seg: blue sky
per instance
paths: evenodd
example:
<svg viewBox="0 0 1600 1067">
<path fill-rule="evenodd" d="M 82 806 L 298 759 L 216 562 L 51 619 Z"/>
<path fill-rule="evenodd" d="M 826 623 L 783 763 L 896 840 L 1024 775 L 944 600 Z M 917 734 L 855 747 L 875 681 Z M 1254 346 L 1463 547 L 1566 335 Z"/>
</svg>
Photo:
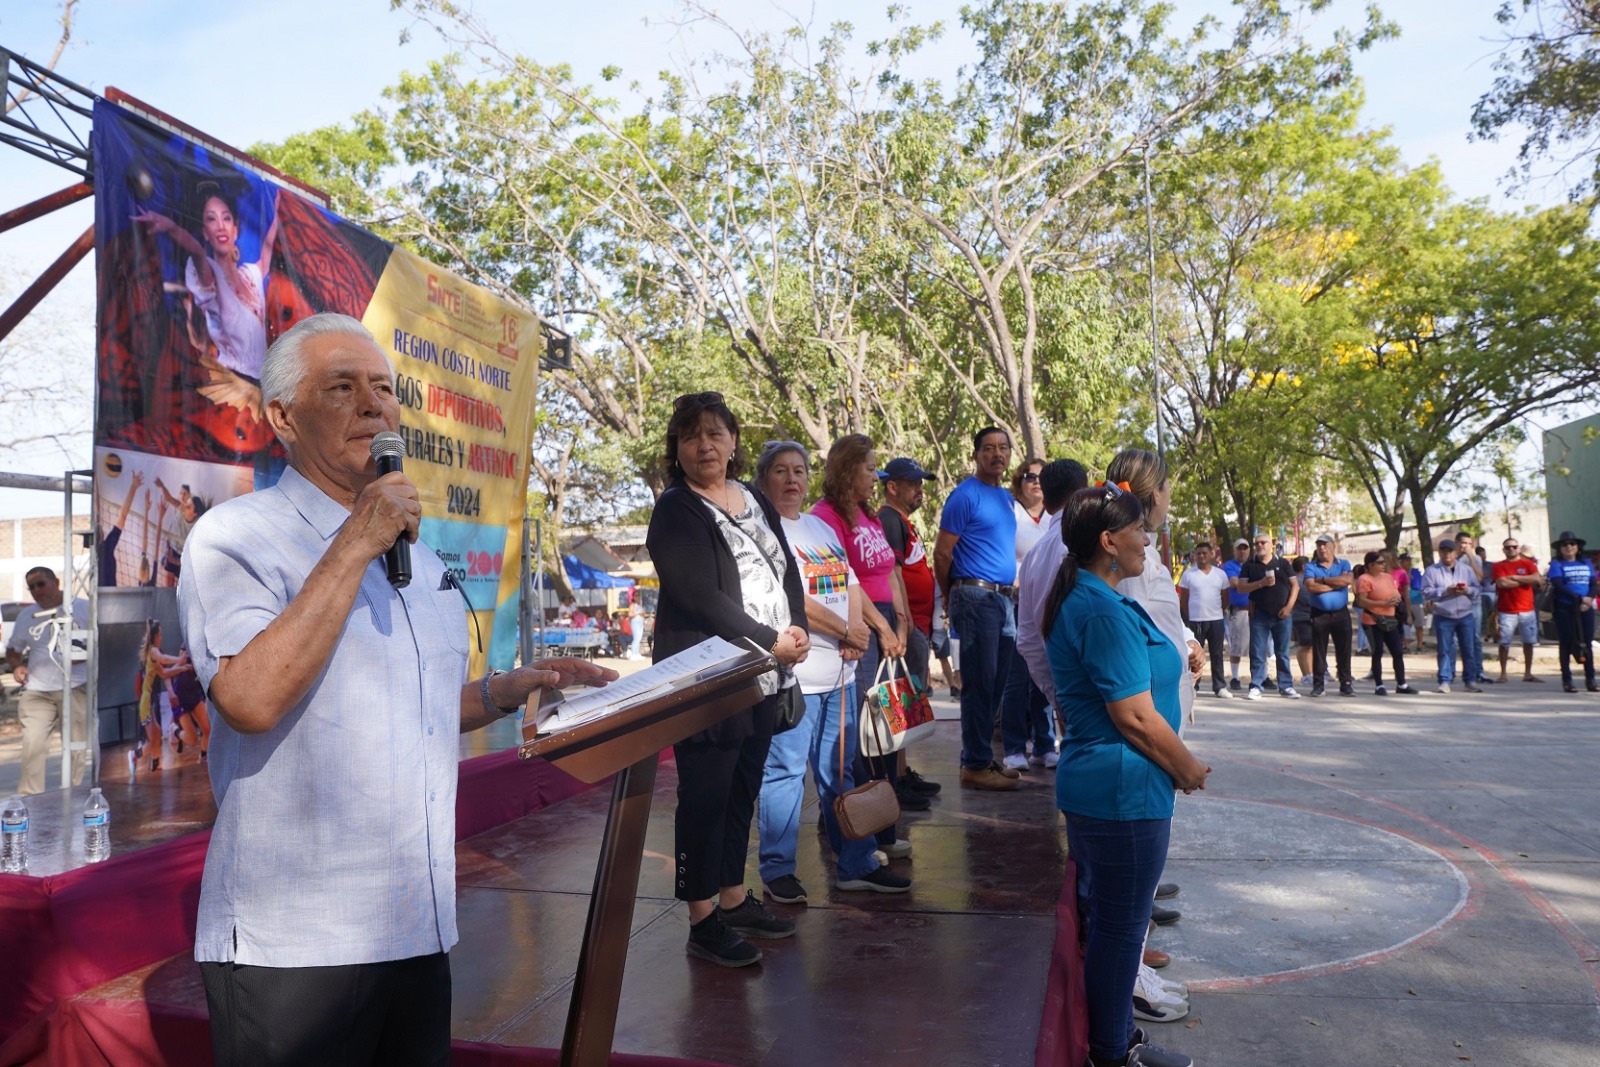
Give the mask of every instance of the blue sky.
<svg viewBox="0 0 1600 1067">
<path fill-rule="evenodd" d="M 402 70 L 419 68 L 445 50 L 431 30 L 390 9 L 388 0 L 279 0 L 250 6 L 186 0 L 80 0 L 72 42 L 57 68 L 60 74 L 99 93 L 113 85 L 239 148 L 343 120 L 360 109 L 382 106 L 381 92 Z M 1469 143 L 1470 109 L 1495 76 L 1491 65 L 1503 31 L 1492 17 L 1498 0 L 1391 0 L 1381 5 L 1403 34 L 1362 56 L 1357 67 L 1368 89 L 1367 124 L 1389 128 L 1410 163 L 1436 157 L 1457 195 L 1486 198 L 1507 207 L 1560 200 L 1562 189 L 1547 184 L 1510 198 L 1499 181 L 1513 162 L 1515 143 Z M 603 0 L 582 4 L 527 0 L 476 0 L 472 5 L 508 46 L 547 63 L 568 63 L 582 79 L 597 80 L 602 66 L 620 65 L 626 79 L 650 82 L 662 67 L 681 68 L 728 41 L 706 25 L 684 25 L 676 0 Z M 775 29 L 800 21 L 820 30 L 840 18 L 855 22 L 858 41 L 881 33 L 883 4 L 822 0 L 810 5 L 745 0 L 711 5 L 735 25 Z M 87 202 L 0 236 L 0 283 L 12 288 L 38 274 L 91 220 Z M 60 357 L 89 376 L 93 301 L 92 256 L 43 308 L 76 339 Z M 55 2 L 14 2 L 0 9 L 0 44 L 38 60 L 47 59 L 59 34 Z M 0 146 L 0 211 L 71 183 L 70 173 Z M 956 3 L 908 1 L 918 21 L 944 20 L 952 28 L 928 55 L 929 72 L 952 72 L 967 56 Z M 85 438 L 73 458 L 46 444 L 0 455 L 0 470 L 57 473 L 68 463 L 88 460 Z M 52 513 L 60 503 L 39 495 L 0 491 L 0 515 Z M 1337 0 L 1310 32 L 1361 20 L 1364 3 Z M 1179 20 L 1226 7 L 1207 0 L 1182 0 Z"/>
</svg>

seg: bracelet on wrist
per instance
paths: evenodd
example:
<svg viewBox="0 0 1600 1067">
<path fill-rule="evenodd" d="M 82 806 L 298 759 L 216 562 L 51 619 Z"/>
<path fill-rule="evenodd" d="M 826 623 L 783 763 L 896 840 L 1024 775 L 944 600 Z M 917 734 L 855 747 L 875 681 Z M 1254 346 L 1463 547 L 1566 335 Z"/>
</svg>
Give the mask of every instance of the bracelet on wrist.
<svg viewBox="0 0 1600 1067">
<path fill-rule="evenodd" d="M 497 715 L 506 716 L 514 714 L 520 709 L 521 705 L 514 706 L 509 708 L 503 707 L 496 703 L 490 693 L 490 683 L 493 678 L 507 672 L 491 669 L 480 682 L 480 692 L 482 703 L 486 713 Z"/>
</svg>

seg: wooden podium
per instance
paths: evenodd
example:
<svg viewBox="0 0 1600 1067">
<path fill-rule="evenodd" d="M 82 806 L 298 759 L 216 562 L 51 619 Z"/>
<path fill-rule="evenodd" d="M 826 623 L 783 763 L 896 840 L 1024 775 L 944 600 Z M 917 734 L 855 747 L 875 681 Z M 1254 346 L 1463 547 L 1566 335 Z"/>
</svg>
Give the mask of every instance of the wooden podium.
<svg viewBox="0 0 1600 1067">
<path fill-rule="evenodd" d="M 757 677 L 774 667 L 772 658 L 752 652 L 745 657 L 681 683 L 660 696 L 564 731 L 535 737 L 536 723 L 525 722 L 521 758 L 541 757 L 584 782 L 593 783 L 616 775 L 562 1044 L 561 1063 L 566 1067 L 602 1067 L 609 1063 L 659 754 L 666 748 L 760 701 Z"/>
</svg>

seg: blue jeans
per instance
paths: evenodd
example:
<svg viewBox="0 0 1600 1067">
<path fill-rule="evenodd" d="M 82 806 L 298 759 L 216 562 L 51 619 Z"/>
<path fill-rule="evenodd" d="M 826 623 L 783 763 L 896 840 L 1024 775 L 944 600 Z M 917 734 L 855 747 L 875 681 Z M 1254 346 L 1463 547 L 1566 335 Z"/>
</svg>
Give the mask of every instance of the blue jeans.
<svg viewBox="0 0 1600 1067">
<path fill-rule="evenodd" d="M 837 875 L 840 880 L 856 879 L 876 869 L 873 838 L 847 842 L 842 837 L 833 808 L 834 797 L 854 787 L 851 767 L 856 751 L 856 705 L 854 684 L 847 682 L 844 687 L 826 693 L 805 695 L 805 716 L 795 728 L 774 735 L 765 763 L 759 801 L 759 872 L 764 883 L 794 872 L 804 790 L 804 776 L 808 761 L 816 787 L 825 829 L 837 859 Z M 839 751 L 842 706 L 845 710 L 844 780 L 840 780 Z"/>
<path fill-rule="evenodd" d="M 1469 683 L 1475 683 L 1481 673 L 1481 649 L 1476 646 L 1474 639 L 1477 632 L 1477 623 L 1471 613 L 1459 618 L 1446 618 L 1435 613 L 1434 618 L 1434 627 L 1437 644 L 1438 680 L 1440 684 L 1449 684 L 1454 680 L 1456 651 L 1459 643 L 1463 664 L 1463 679 Z"/>
<path fill-rule="evenodd" d="M 1126 1054 L 1133 1031 L 1132 996 L 1157 886 L 1165 864 L 1170 836 L 1171 819 L 1107 820 L 1066 813 L 1069 850 L 1078 868 L 1078 907 L 1087 932 L 1084 971 L 1088 1007 L 1090 1051 L 1096 1056 L 1114 1060 Z"/>
<path fill-rule="evenodd" d="M 948 610 L 951 625 L 960 635 L 960 668 L 962 679 L 960 700 L 962 735 L 961 765 L 980 771 L 994 762 L 992 742 L 995 719 L 1008 670 L 1014 655 L 1016 634 L 1014 607 L 1010 598 L 978 586 L 963 585 L 951 587 Z"/>
<path fill-rule="evenodd" d="M 1292 618 L 1278 618 L 1275 613 L 1260 611 L 1252 608 L 1250 616 L 1250 631 L 1251 687 L 1261 688 L 1266 678 L 1267 643 L 1272 642 L 1277 671 L 1276 679 L 1280 689 L 1292 687 L 1294 678 L 1290 664 L 1290 653 Z"/>
<path fill-rule="evenodd" d="M 1001 728 L 1005 755 L 1025 755 L 1026 743 L 1031 740 L 1035 757 L 1042 759 L 1045 752 L 1055 750 L 1047 701 L 1043 693 L 1033 681 L 1021 653 L 1013 650 L 1013 658 L 1007 674 L 1001 701 Z"/>
</svg>

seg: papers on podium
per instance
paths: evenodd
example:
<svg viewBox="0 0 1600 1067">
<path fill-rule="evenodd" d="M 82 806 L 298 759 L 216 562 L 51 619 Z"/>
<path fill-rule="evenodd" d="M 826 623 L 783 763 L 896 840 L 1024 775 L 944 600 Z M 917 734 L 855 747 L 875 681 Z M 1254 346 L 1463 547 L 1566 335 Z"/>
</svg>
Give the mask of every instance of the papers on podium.
<svg viewBox="0 0 1600 1067">
<path fill-rule="evenodd" d="M 726 670 L 739 663 L 752 661 L 758 654 L 776 663 L 767 653 L 752 649 L 744 649 L 721 638 L 713 637 L 652 666 L 605 686 L 574 695 L 554 692 L 540 706 L 536 715 L 536 733 L 541 736 L 557 733 L 637 706 Z"/>
</svg>

